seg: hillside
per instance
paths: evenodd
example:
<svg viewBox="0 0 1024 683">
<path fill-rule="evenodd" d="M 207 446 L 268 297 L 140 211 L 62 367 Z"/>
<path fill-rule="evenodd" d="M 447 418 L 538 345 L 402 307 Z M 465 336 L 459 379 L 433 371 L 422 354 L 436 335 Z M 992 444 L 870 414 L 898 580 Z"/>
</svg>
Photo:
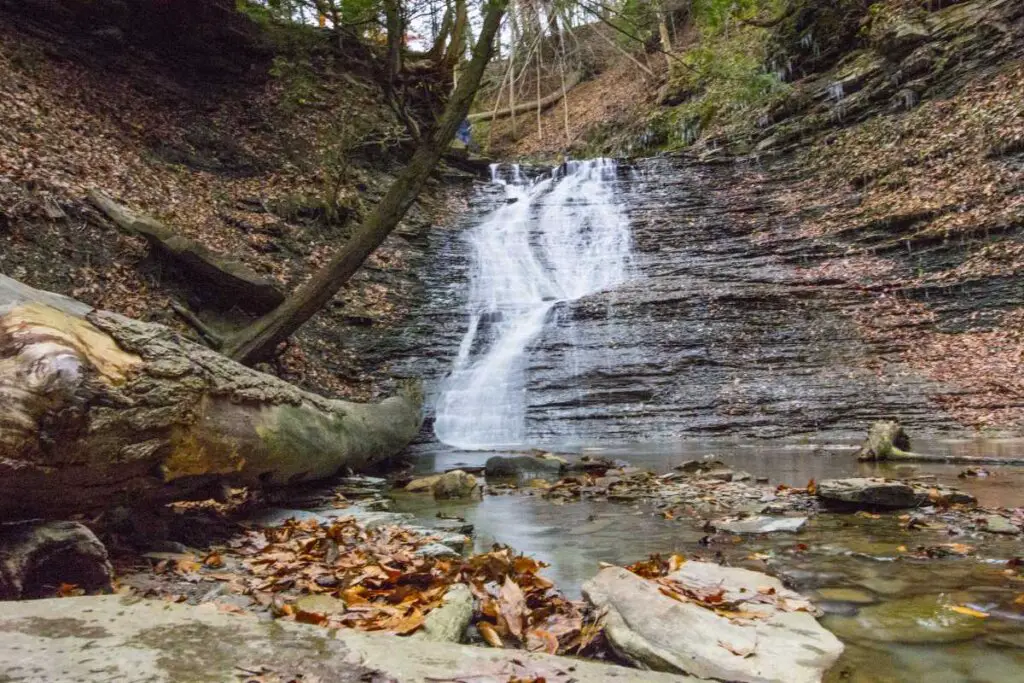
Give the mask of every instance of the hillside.
<svg viewBox="0 0 1024 683">
<path fill-rule="evenodd" d="M 258 24 L 234 10 L 233 3 L 210 3 L 194 15 L 161 10 L 161 3 L 141 3 L 126 15 L 120 3 L 47 3 L 2 3 L 0 14 L 0 271 L 32 286 L 72 295 L 89 304 L 141 319 L 166 323 L 196 338 L 196 333 L 172 308 L 172 303 L 189 308 L 214 330 L 246 322 L 252 315 L 156 256 L 139 237 L 121 232 L 86 200 L 88 190 L 99 189 L 137 212 L 149 214 L 216 253 L 238 260 L 286 292 L 325 262 L 366 208 L 378 199 L 407 154 L 400 127 L 382 97 L 365 54 L 355 44 L 339 55 L 328 37 L 308 28 L 285 29 Z M 399 317 L 411 290 L 426 212 L 440 208 L 436 192 L 411 211 L 403 225 L 325 312 L 309 324 L 270 370 L 289 380 L 334 396 L 364 398 L 388 388 L 370 378 L 384 358 L 374 354 L 378 337 Z"/>
</svg>

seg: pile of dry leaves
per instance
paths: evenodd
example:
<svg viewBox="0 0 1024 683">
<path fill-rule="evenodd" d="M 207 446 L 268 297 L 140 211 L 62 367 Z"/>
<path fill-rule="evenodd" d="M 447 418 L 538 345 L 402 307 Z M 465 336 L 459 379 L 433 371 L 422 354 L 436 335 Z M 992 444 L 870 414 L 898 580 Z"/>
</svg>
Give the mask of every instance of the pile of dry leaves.
<svg viewBox="0 0 1024 683">
<path fill-rule="evenodd" d="M 600 648 L 600 620 L 582 605 L 568 600 L 538 573 L 546 565 L 503 546 L 468 558 L 432 555 L 423 551 L 436 540 L 396 525 L 367 529 L 351 518 L 341 518 L 326 526 L 314 521 L 291 521 L 279 527 L 249 530 L 202 558 L 165 558 L 135 576 L 161 577 L 165 580 L 143 582 L 127 577 L 124 585 L 149 596 L 178 601 L 189 600 L 189 593 L 228 612 L 269 611 L 274 617 L 329 627 L 411 634 L 421 628 L 430 611 L 440 606 L 447 591 L 455 584 L 466 584 L 475 598 L 473 622 L 482 639 L 494 647 L 510 647 L 561 654 L 597 653 Z M 213 583 L 219 584 L 212 589 L 191 590 L 186 586 Z M 230 595 L 248 597 L 245 608 L 230 599 Z M 301 599 L 309 595 L 326 596 L 328 600 L 312 601 Z"/>
</svg>

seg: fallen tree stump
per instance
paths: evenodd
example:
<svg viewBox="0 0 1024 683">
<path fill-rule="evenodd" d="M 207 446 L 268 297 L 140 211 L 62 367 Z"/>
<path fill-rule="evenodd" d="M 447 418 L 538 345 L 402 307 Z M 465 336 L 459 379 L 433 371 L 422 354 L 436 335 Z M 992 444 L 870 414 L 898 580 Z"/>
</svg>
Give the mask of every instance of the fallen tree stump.
<svg viewBox="0 0 1024 683">
<path fill-rule="evenodd" d="M 901 426 L 896 421 L 878 421 L 871 426 L 868 436 L 857 453 L 857 459 L 861 461 L 888 462 L 929 462 L 955 464 L 985 464 L 1024 465 L 1024 458 L 1011 458 L 976 456 L 942 455 L 934 455 L 912 452 L 909 437 Z"/>
<path fill-rule="evenodd" d="M 67 521 L 43 522 L 33 520 L 0 524 L 0 600 L 53 597 L 62 584 L 71 584 L 86 592 L 112 592 L 113 571 L 106 549 L 93 532 L 80 523 Z"/>
<path fill-rule="evenodd" d="M 0 275 L 0 520 L 36 516 L 52 518 L 69 512 L 201 496 L 213 485 L 279 486 L 325 478 L 344 468 L 360 470 L 400 452 L 417 433 L 422 420 L 418 389 L 371 405 L 328 399 L 301 390 L 277 378 L 249 369 L 166 328 L 91 308 L 67 297 L 33 289 Z"/>
<path fill-rule="evenodd" d="M 261 276 L 244 264 L 217 254 L 201 244 L 178 233 L 152 217 L 137 214 L 117 202 L 101 191 L 91 189 L 88 193 L 90 201 L 123 231 L 144 237 L 152 247 L 188 275 L 198 278 L 205 286 L 204 293 L 229 308 L 234 305 L 257 315 L 262 315 L 277 307 L 284 299 L 284 295 L 273 282 Z"/>
</svg>

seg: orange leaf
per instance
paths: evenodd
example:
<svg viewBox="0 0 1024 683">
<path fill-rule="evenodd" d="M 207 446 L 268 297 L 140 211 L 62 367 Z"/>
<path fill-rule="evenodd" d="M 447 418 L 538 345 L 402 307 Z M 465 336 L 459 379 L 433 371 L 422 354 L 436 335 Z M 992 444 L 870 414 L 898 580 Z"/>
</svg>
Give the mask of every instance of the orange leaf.
<svg viewBox="0 0 1024 683">
<path fill-rule="evenodd" d="M 536 652 L 541 651 L 552 655 L 557 653 L 559 645 L 559 641 L 551 632 L 540 629 L 533 629 L 527 635 L 526 644 L 529 651 Z"/>
<path fill-rule="evenodd" d="M 979 618 L 987 618 L 990 616 L 988 613 L 973 609 L 969 607 L 958 605 L 947 606 L 952 611 L 968 616 Z"/>
<path fill-rule="evenodd" d="M 484 639 L 491 647 L 500 648 L 504 648 L 504 643 L 491 624 L 487 622 L 478 622 L 477 627 Z"/>
</svg>

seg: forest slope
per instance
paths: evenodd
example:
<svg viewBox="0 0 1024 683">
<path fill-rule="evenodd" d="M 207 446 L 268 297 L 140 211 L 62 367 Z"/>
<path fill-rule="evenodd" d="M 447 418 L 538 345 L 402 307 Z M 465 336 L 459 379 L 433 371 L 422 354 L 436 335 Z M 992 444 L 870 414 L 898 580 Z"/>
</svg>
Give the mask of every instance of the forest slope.
<svg viewBox="0 0 1024 683">
<path fill-rule="evenodd" d="M 233 3 L 208 2 L 196 16 L 159 13 L 160 2 L 147 13 L 126 18 L 117 11 L 121 3 L 91 3 L 92 14 L 72 13 L 77 3 L 0 3 L 0 271 L 32 286 L 64 293 L 94 306 L 141 319 L 165 323 L 195 336 L 171 308 L 172 302 L 189 307 L 213 328 L 246 321 L 245 312 L 219 303 L 214 293 L 154 256 L 141 238 L 121 232 L 86 200 L 88 190 L 100 190 L 136 211 L 148 214 L 217 253 L 240 261 L 287 292 L 328 259 L 366 208 L 380 197 L 407 154 L 401 128 L 382 97 L 364 53 L 338 54 L 328 36 L 304 29 L 272 31 L 235 11 Z M 369 373 L 383 358 L 364 355 L 398 316 L 412 288 L 419 241 L 426 222 L 423 205 L 437 206 L 428 195 L 334 302 L 304 329 L 271 370 L 288 380 L 329 395 L 361 399 L 388 389 L 375 384 Z"/>
</svg>

